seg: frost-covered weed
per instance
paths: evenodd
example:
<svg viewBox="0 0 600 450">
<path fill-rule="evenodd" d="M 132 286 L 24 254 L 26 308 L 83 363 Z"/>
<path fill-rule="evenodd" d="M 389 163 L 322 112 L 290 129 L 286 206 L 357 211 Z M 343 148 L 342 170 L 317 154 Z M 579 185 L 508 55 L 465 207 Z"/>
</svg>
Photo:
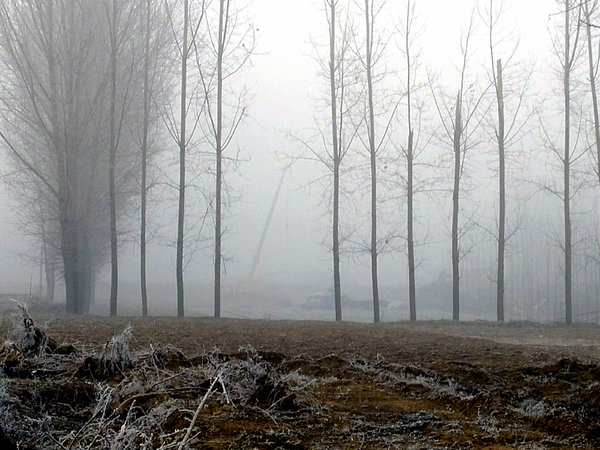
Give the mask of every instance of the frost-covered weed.
<svg viewBox="0 0 600 450">
<path fill-rule="evenodd" d="M 543 401 L 537 401 L 531 398 L 527 398 L 522 401 L 517 409 L 518 412 L 529 417 L 538 418 L 551 414 L 555 409 Z"/>
<path fill-rule="evenodd" d="M 249 343 L 244 346 L 239 347 L 238 349 L 238 353 L 245 353 L 247 358 L 253 358 L 257 356 L 258 354 L 257 350 L 250 344 Z"/>
<path fill-rule="evenodd" d="M 36 330 L 32 319 L 25 304 L 18 302 L 16 302 L 17 309 L 13 315 L 11 328 L 8 335 L 9 339 L 16 344 L 19 349 L 25 352 L 35 349 L 39 346 L 38 340 L 40 336 L 36 336 Z"/>
<path fill-rule="evenodd" d="M 133 339 L 133 326 L 129 323 L 122 332 L 113 336 L 110 341 L 107 342 L 104 353 L 103 359 L 119 366 L 124 367 L 130 366 L 133 361 L 133 359 L 130 347 L 130 343 Z"/>
<path fill-rule="evenodd" d="M 380 358 L 374 361 L 368 361 L 355 357 L 350 362 L 350 366 L 365 372 L 376 376 L 379 381 L 385 384 L 396 384 L 417 385 L 422 386 L 437 394 L 446 394 L 464 400 L 472 400 L 475 396 L 463 388 L 453 378 L 440 378 L 435 374 L 419 375 L 415 375 L 401 368 L 397 371 L 388 369 Z"/>
<path fill-rule="evenodd" d="M 2 370 L 0 368 L 0 405 L 4 404 L 10 400 L 10 395 L 8 389 L 8 385 L 7 380 Z"/>
<path fill-rule="evenodd" d="M 255 392 L 260 380 L 264 379 L 268 375 L 269 369 L 269 364 L 263 361 L 243 360 L 233 359 L 222 363 L 219 368 L 221 378 L 232 400 L 240 400 L 249 398 Z"/>
<path fill-rule="evenodd" d="M 23 419 L 17 408 L 18 403 L 18 399 L 11 395 L 8 388 L 8 384 L 3 372 L 0 370 L 0 430 L 5 434 L 9 436 L 18 437 L 22 435 L 24 431 L 22 425 Z"/>
<path fill-rule="evenodd" d="M 480 427 L 484 431 L 494 436 L 498 434 L 498 430 L 497 426 L 498 422 L 496 418 L 488 415 L 477 414 L 479 415 L 476 418 L 476 422 Z"/>
<path fill-rule="evenodd" d="M 101 384 L 96 387 L 95 398 L 95 403 L 96 403 L 94 411 L 93 416 L 99 416 L 103 417 L 106 415 L 114 394 L 114 388 L 110 386 Z"/>
</svg>

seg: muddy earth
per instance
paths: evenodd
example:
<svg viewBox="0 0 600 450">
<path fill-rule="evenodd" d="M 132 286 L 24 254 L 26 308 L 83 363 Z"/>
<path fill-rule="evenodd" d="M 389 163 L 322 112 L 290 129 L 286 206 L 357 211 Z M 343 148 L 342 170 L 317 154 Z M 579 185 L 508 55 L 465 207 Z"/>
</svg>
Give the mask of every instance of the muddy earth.
<svg viewBox="0 0 600 450">
<path fill-rule="evenodd" d="M 249 448 L 313 449 L 404 448 L 600 448 L 600 327 L 587 325 L 555 325 L 435 322 L 374 324 L 217 319 L 131 318 L 83 317 L 13 312 L 2 314 L 0 325 L 0 375 L 0 448 L 4 449 Z"/>
</svg>

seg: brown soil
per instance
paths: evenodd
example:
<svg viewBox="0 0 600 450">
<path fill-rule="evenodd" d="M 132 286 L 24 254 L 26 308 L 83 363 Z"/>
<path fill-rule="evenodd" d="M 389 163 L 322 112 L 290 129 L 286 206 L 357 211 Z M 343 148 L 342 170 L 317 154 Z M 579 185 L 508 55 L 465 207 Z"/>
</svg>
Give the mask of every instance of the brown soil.
<svg viewBox="0 0 600 450">
<path fill-rule="evenodd" d="M 42 350 L 27 354 L 7 345 L 0 352 L 0 366 L 5 375 L 0 381 L 0 448 L 51 448 L 175 448 L 183 441 L 201 401 L 206 398 L 185 445 L 194 448 L 600 448 L 600 328 L 592 326 L 434 322 L 411 325 L 404 323 L 369 324 L 219 319 L 56 317 L 36 317 L 36 325 L 58 343 L 73 344 L 76 354 L 58 354 Z M 130 351 L 121 349 L 110 338 L 124 330 L 129 322 L 134 327 Z M 0 336 L 8 336 L 10 325 L 7 317 L 0 325 Z"/>
</svg>

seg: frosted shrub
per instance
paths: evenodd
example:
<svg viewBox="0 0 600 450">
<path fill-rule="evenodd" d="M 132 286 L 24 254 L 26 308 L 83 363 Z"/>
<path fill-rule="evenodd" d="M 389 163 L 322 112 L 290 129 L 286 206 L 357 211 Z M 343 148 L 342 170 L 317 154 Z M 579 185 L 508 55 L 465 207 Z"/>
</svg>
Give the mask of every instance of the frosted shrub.
<svg viewBox="0 0 600 450">
<path fill-rule="evenodd" d="M 110 341 L 107 342 L 102 359 L 107 363 L 120 367 L 125 367 L 130 366 L 133 360 L 130 348 L 130 343 L 133 338 L 133 327 L 129 323 L 122 332 L 112 337 Z"/>
<path fill-rule="evenodd" d="M 36 329 L 33 321 L 26 307 L 23 303 L 16 303 L 17 307 L 17 311 L 14 313 L 12 327 L 9 333 L 9 339 L 15 343 L 21 351 L 28 352 L 37 347 L 39 338 L 36 333 Z"/>
<path fill-rule="evenodd" d="M 552 413 L 554 409 L 543 401 L 537 401 L 533 399 L 529 398 L 522 401 L 517 409 L 517 411 L 526 416 L 535 418 L 539 418 L 547 415 Z"/>
</svg>

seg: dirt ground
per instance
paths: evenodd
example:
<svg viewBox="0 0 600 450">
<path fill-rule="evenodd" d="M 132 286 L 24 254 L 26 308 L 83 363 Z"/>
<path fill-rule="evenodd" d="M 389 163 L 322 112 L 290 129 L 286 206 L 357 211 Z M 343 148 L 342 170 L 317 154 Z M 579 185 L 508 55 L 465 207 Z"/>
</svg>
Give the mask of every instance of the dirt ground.
<svg viewBox="0 0 600 450">
<path fill-rule="evenodd" d="M 19 320 L 5 314 L 0 325 L 0 336 L 8 340 L 0 354 L 0 448 L 251 448 L 314 449 L 353 448 L 600 448 L 600 327 L 588 325 L 556 325 L 434 322 L 373 324 L 220 319 L 126 318 L 47 316 L 32 317 L 44 336 L 59 344 L 27 350 Z"/>
</svg>

